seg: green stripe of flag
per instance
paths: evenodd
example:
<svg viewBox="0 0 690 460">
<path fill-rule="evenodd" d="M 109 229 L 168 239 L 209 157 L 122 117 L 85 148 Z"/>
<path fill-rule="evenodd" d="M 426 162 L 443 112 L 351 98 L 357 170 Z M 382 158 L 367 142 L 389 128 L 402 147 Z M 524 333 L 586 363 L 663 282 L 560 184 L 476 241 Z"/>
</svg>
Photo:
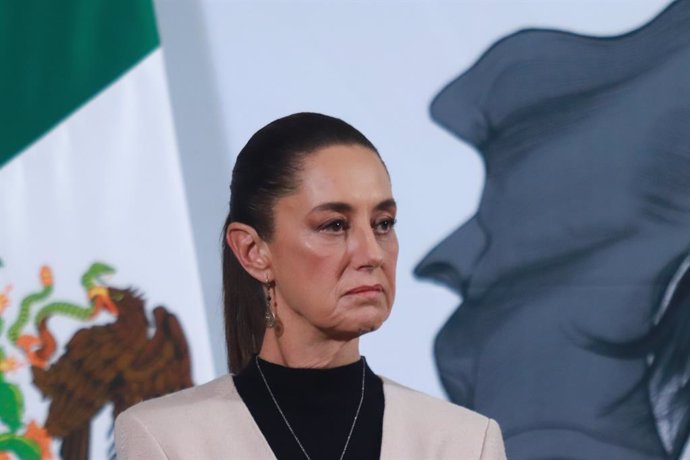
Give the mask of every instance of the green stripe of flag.
<svg viewBox="0 0 690 460">
<path fill-rule="evenodd" d="M 152 0 L 0 0 L 0 167 L 143 58 L 159 45 Z"/>
</svg>

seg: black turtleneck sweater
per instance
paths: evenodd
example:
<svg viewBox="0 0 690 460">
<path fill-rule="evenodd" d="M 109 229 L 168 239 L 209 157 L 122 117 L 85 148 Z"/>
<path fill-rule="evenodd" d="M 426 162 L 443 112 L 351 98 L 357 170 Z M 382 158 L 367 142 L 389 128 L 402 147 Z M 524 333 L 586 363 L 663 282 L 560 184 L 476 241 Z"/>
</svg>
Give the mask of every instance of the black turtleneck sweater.
<svg viewBox="0 0 690 460">
<path fill-rule="evenodd" d="M 339 459 L 344 446 L 360 400 L 362 383 L 362 360 L 345 366 L 327 369 L 312 369 L 288 368 L 259 359 L 259 364 L 274 395 L 284 414 L 309 456 L 312 460 Z M 237 390 L 277 458 L 294 460 L 305 459 L 304 455 L 273 402 L 254 360 L 241 373 L 233 377 Z M 384 400 L 382 381 L 365 364 L 365 391 L 362 406 L 344 458 L 349 459 L 379 459 L 381 447 Z"/>
</svg>

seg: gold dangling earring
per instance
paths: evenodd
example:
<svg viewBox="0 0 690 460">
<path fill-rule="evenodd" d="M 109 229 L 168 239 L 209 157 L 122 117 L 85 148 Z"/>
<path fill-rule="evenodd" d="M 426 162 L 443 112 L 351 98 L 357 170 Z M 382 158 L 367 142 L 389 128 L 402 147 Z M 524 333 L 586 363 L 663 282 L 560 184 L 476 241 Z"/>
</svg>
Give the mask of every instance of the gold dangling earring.
<svg viewBox="0 0 690 460">
<path fill-rule="evenodd" d="M 266 274 L 265 288 L 266 290 L 266 305 L 265 320 L 267 328 L 273 328 L 276 323 L 276 318 L 273 311 L 272 306 L 272 301 L 271 290 L 274 284 L 273 282 L 269 281 L 268 274 Z"/>
</svg>

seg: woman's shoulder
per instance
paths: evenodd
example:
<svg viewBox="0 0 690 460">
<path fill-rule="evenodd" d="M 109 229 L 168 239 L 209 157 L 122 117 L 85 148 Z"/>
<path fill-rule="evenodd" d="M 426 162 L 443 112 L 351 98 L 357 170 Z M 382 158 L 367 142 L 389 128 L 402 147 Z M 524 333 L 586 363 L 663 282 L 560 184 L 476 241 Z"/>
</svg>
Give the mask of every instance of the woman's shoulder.
<svg viewBox="0 0 690 460">
<path fill-rule="evenodd" d="M 205 384 L 140 403 L 122 412 L 117 418 L 115 424 L 115 443 L 118 460 L 140 459 L 144 458 L 153 460 L 171 458 L 227 458 L 229 452 L 241 452 L 247 458 L 270 458 L 270 451 L 260 437 L 249 412 L 238 394 L 231 376 L 226 375 Z"/>
<path fill-rule="evenodd" d="M 437 417 L 443 420 L 449 419 L 467 424 L 481 426 L 485 427 L 489 421 L 489 418 L 485 416 L 466 408 L 447 401 L 432 396 L 405 386 L 388 378 L 380 376 L 384 383 L 384 391 L 391 400 L 391 396 L 404 406 L 407 411 Z"/>
<path fill-rule="evenodd" d="M 505 459 L 505 455 L 501 432 L 497 422 L 476 412 L 407 387 L 382 376 L 386 401 L 384 416 L 384 426 L 387 431 L 388 439 L 395 439 L 395 444 L 404 443 L 406 452 L 414 452 L 417 458 L 448 458 Z M 386 445 L 385 448 L 398 453 L 393 445 Z M 397 455 L 390 455 L 391 459 Z"/>
<path fill-rule="evenodd" d="M 153 421 L 157 419 L 170 420 L 169 417 L 192 416 L 196 413 L 205 414 L 210 407 L 218 407 L 219 403 L 223 405 L 230 404 L 235 400 L 240 401 L 239 396 L 235 389 L 230 375 L 225 375 L 206 383 L 139 403 L 129 408 L 120 415 L 125 417 L 132 416 L 140 419 Z"/>
</svg>

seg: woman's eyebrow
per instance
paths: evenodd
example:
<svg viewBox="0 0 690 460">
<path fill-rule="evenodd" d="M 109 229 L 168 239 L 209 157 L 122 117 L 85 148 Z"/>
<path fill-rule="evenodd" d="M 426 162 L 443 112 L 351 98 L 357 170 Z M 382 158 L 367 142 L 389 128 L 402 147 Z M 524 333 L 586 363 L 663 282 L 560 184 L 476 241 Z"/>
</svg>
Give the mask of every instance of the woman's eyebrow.
<svg viewBox="0 0 690 460">
<path fill-rule="evenodd" d="M 374 209 L 377 210 L 386 210 L 397 209 L 397 205 L 396 201 L 392 198 L 389 198 L 379 203 Z"/>
<path fill-rule="evenodd" d="M 354 208 L 352 206 L 346 203 L 342 202 L 328 202 L 315 206 L 310 212 L 328 211 L 332 211 L 336 212 L 345 213 L 351 212 Z"/>
<path fill-rule="evenodd" d="M 352 212 L 354 208 L 350 204 L 343 202 L 328 202 L 315 206 L 310 212 L 332 211 L 335 212 L 343 213 L 343 214 Z M 376 210 L 388 210 L 397 208 L 397 204 L 393 198 L 389 198 L 377 204 L 374 208 Z"/>
</svg>

